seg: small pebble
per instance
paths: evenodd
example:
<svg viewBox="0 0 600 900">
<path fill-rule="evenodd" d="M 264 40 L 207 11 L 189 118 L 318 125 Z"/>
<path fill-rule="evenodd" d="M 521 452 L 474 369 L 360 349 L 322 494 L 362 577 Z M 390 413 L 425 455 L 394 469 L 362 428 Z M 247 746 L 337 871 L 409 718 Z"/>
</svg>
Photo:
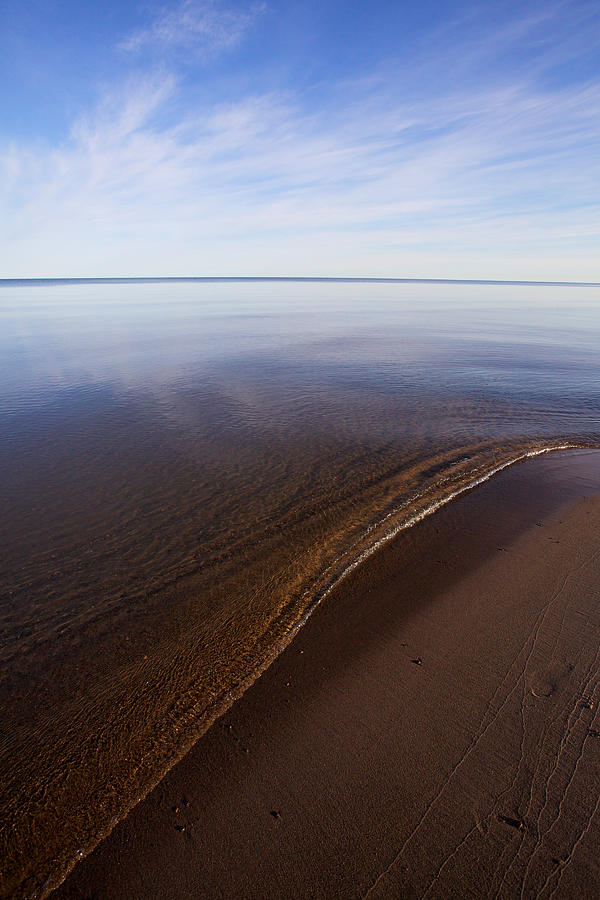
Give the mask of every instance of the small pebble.
<svg viewBox="0 0 600 900">
<path fill-rule="evenodd" d="M 500 814 L 498 816 L 499 821 L 519 830 L 524 830 L 524 824 L 522 820 Z"/>
<path fill-rule="evenodd" d="M 410 661 L 416 665 L 422 666 L 422 659 L 419 657 L 413 659 Z"/>
</svg>

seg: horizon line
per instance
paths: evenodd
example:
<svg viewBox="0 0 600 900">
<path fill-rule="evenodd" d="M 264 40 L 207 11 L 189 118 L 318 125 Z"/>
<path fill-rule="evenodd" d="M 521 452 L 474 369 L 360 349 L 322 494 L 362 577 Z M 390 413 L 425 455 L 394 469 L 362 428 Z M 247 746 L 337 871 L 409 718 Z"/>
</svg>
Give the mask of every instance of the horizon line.
<svg viewBox="0 0 600 900">
<path fill-rule="evenodd" d="M 55 277 L 0 278 L 0 287 L 63 284 L 174 283 L 236 283 L 268 282 L 341 283 L 441 284 L 461 284 L 531 286 L 561 286 L 600 287 L 600 282 L 556 281 L 542 281 L 519 279 L 489 279 L 405 277 L 350 276 L 220 276 L 122 276 Z"/>
</svg>

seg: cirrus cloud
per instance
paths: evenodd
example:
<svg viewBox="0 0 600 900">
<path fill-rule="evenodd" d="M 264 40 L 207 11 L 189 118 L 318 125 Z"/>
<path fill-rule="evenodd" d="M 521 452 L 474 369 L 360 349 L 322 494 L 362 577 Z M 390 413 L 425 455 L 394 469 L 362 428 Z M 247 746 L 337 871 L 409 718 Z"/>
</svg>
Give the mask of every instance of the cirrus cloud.
<svg viewBox="0 0 600 900">
<path fill-rule="evenodd" d="M 374 71 L 358 71 L 355 81 L 333 81 L 315 93 L 292 86 L 217 99 L 207 94 L 186 103 L 186 81 L 167 74 L 169 66 L 108 88 L 97 107 L 80 116 L 61 143 L 12 142 L 0 148 L 0 242 L 4 273 L 17 275 L 156 274 L 371 274 L 596 281 L 600 244 L 600 81 L 588 75 L 560 82 L 551 76 L 570 59 L 577 62 L 594 37 L 581 24 L 561 42 L 541 42 L 536 58 L 511 67 L 491 63 L 511 51 L 517 61 L 524 38 L 538 36 L 539 20 L 529 17 L 508 30 L 445 43 L 419 57 L 399 58 Z"/>
<path fill-rule="evenodd" d="M 162 51 L 174 49 L 185 49 L 193 53 L 195 57 L 211 58 L 220 53 L 238 46 L 256 19 L 266 8 L 265 3 L 255 3 L 244 11 L 225 6 L 217 0 L 184 0 L 176 6 L 162 6 L 153 21 L 147 26 L 133 32 L 120 42 L 119 48 L 130 53 L 139 53 L 143 51 Z"/>
</svg>

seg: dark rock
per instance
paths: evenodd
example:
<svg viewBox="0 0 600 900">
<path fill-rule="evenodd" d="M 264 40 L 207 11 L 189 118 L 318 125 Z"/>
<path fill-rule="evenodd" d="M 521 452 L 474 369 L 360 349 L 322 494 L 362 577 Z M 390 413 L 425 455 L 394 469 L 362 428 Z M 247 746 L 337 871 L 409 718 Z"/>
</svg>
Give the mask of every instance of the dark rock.
<svg viewBox="0 0 600 900">
<path fill-rule="evenodd" d="M 499 814 L 498 819 L 505 824 L 509 825 L 509 826 L 519 830 L 524 830 L 525 826 L 522 820 L 520 819 Z"/>
</svg>

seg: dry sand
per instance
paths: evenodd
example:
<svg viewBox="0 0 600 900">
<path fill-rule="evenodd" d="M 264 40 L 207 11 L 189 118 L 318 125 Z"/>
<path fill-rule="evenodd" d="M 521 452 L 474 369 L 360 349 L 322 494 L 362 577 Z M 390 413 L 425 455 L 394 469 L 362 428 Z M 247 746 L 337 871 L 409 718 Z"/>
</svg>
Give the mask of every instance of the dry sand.
<svg viewBox="0 0 600 900">
<path fill-rule="evenodd" d="M 80 863 L 53 897 L 104 900 L 144 898 L 533 897 L 600 897 L 600 666 L 600 452 L 579 451 L 554 454 L 514 466 L 396 538 L 345 580 L 314 615 L 279 659 L 88 858 Z"/>
</svg>

